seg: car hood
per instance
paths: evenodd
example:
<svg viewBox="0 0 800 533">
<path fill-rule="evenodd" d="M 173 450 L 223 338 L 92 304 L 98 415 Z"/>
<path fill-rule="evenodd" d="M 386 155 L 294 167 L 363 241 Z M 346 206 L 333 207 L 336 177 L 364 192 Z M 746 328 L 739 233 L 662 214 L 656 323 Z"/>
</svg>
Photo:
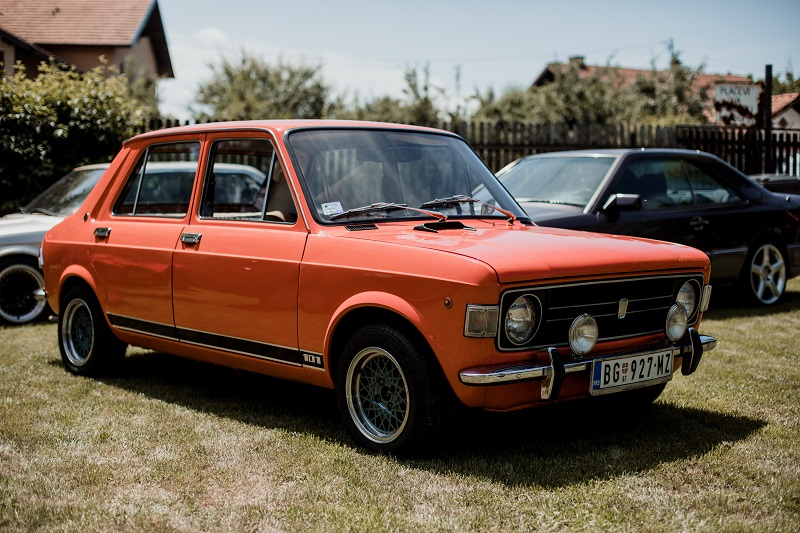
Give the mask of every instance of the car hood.
<svg viewBox="0 0 800 533">
<path fill-rule="evenodd" d="M 344 237 L 438 250 L 461 255 L 485 263 L 495 270 L 501 284 L 534 280 L 628 273 L 647 273 L 684 268 L 707 268 L 710 260 L 704 253 L 696 249 L 682 245 L 632 237 L 552 228 L 514 225 L 509 227 L 446 230 L 436 233 L 413 230 L 403 227 L 383 225 L 376 231 L 362 231 L 346 233 Z"/>
<path fill-rule="evenodd" d="M 63 217 L 52 216 L 41 214 L 20 214 L 10 214 L 0 218 L 0 244 L 4 245 L 17 243 L 40 242 L 47 231 L 63 220 Z"/>
</svg>

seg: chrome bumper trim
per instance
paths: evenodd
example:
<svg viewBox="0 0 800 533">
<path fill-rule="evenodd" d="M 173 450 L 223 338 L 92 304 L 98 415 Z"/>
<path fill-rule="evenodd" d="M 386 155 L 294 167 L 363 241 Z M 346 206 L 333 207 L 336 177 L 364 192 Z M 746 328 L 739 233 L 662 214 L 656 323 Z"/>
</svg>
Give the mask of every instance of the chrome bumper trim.
<svg viewBox="0 0 800 533">
<path fill-rule="evenodd" d="M 459 371 L 459 378 L 461 382 L 467 385 L 488 386 L 547 379 L 555 373 L 552 364 L 543 364 L 518 365 L 499 368 L 494 367 L 472 368 Z M 715 349 L 717 342 L 716 338 L 705 335 L 698 335 L 700 346 L 693 347 L 693 343 L 671 347 L 672 357 L 683 357 L 690 354 L 690 359 L 699 361 L 699 357 L 695 353 Z M 564 363 L 564 374 L 572 374 L 590 370 L 593 361 L 600 359 L 623 356 L 646 355 L 653 353 L 663 352 L 665 348 L 639 352 L 631 352 L 607 354 L 593 359 L 576 362 Z M 692 338 L 691 329 L 687 337 Z"/>
</svg>

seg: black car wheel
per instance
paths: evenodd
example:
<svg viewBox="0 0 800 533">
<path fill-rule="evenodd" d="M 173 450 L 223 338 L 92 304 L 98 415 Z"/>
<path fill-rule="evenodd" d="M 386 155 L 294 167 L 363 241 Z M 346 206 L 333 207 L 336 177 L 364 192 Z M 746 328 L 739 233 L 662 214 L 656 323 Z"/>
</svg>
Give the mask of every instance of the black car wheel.
<svg viewBox="0 0 800 533">
<path fill-rule="evenodd" d="M 754 303 L 761 305 L 770 305 L 776 303 L 785 291 L 787 276 L 787 270 L 784 256 L 780 248 L 772 243 L 763 243 L 751 250 L 745 265 L 746 270 L 743 274 L 744 285 Z"/>
<path fill-rule="evenodd" d="M 127 346 L 113 335 L 106 321 L 99 303 L 90 290 L 84 287 L 75 287 L 67 291 L 62 303 L 58 329 L 58 339 L 63 363 L 70 372 L 82 375 L 96 375 L 111 371 L 121 363 Z"/>
<path fill-rule="evenodd" d="M 370 325 L 356 332 L 346 345 L 338 368 L 337 393 L 340 412 L 354 439 L 365 448 L 384 453 L 406 453 L 418 449 L 438 425 L 438 399 L 429 362 L 406 334 L 391 325 Z"/>
<path fill-rule="evenodd" d="M 36 260 L 24 257 L 0 260 L 0 319 L 13 324 L 21 324 L 33 321 L 40 317 L 47 306 L 46 300 L 38 301 L 34 298 L 34 291 L 43 288 L 44 282 L 42 274 L 37 267 Z"/>
</svg>

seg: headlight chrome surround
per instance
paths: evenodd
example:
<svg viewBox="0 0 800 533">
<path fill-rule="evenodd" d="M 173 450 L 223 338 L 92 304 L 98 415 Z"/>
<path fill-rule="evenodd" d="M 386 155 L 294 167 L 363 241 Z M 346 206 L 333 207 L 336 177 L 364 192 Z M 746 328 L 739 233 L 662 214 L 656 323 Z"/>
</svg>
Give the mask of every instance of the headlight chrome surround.
<svg viewBox="0 0 800 533">
<path fill-rule="evenodd" d="M 573 353 L 580 356 L 586 355 L 594 348 L 599 336 L 599 329 L 596 321 L 590 314 L 582 314 L 574 319 L 569 329 L 569 345 Z"/>
</svg>

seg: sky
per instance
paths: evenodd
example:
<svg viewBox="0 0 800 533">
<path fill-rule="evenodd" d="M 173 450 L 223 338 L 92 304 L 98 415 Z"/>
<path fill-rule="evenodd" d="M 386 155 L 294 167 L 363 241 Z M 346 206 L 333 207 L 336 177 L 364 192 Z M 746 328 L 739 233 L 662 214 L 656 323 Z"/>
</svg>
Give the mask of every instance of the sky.
<svg viewBox="0 0 800 533">
<path fill-rule="evenodd" d="M 491 2 L 468 0 L 337 0 L 158 0 L 176 78 L 159 81 L 161 112 L 182 119 L 190 119 L 198 86 L 211 78 L 211 65 L 225 58 L 236 61 L 245 52 L 271 64 L 282 63 L 320 67 L 321 78 L 334 94 L 364 102 L 380 96 L 403 97 L 405 69 L 428 69 L 431 83 L 439 88 L 436 105 L 452 111 L 457 105 L 468 106 L 472 95 L 493 90 L 497 96 L 511 87 L 528 87 L 549 63 L 583 55 L 587 64 L 647 69 L 668 67 L 670 45 L 685 65 L 711 73 L 731 73 L 763 79 L 767 63 L 783 78 L 788 70 L 797 78 L 800 71 L 800 0 L 678 0 L 662 1 L 640 0 L 495 0 Z"/>
</svg>

